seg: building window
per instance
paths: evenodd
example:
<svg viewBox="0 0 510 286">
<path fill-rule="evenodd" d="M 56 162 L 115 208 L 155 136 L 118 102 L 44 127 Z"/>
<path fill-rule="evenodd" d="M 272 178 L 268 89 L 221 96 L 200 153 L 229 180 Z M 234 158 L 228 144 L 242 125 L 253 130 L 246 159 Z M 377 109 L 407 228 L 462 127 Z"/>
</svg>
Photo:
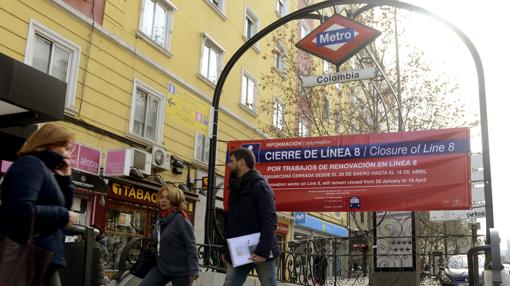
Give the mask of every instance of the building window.
<svg viewBox="0 0 510 286">
<path fill-rule="evenodd" d="M 65 104 L 66 108 L 74 108 L 74 103 L 76 86 L 79 67 L 80 51 L 80 47 L 33 20 L 30 22 L 25 61 L 26 64 L 30 65 L 39 70 L 67 83 L 66 99 Z"/>
<path fill-rule="evenodd" d="M 171 18 L 175 7 L 171 6 L 168 1 L 158 0 L 144 0 L 143 2 L 140 26 L 140 31 L 161 47 L 168 49 L 171 31 Z"/>
<path fill-rule="evenodd" d="M 276 11 L 278 16 L 281 17 L 285 16 L 287 13 L 287 0 L 277 0 L 277 4 Z"/>
<path fill-rule="evenodd" d="M 323 122 L 324 120 L 326 124 L 329 119 L 329 99 L 326 97 L 324 97 L 323 102 Z"/>
<path fill-rule="evenodd" d="M 360 214 L 360 220 L 362 224 L 365 222 L 365 214 L 366 213 L 362 212 Z"/>
<path fill-rule="evenodd" d="M 331 64 L 327 61 L 323 61 L 323 73 L 326 74 L 330 72 Z"/>
<path fill-rule="evenodd" d="M 252 37 L 257 33 L 258 29 L 259 22 L 258 18 L 255 14 L 250 8 L 246 7 L 245 15 L 244 34 L 245 38 L 248 39 Z"/>
<path fill-rule="evenodd" d="M 275 66 L 276 70 L 282 73 L 286 72 L 285 71 L 285 55 L 281 53 L 283 52 L 277 51 L 276 50 L 275 57 Z"/>
<path fill-rule="evenodd" d="M 309 126 L 307 121 L 303 119 L 299 119 L 298 124 L 298 135 L 301 137 L 309 137 L 310 135 L 310 131 Z"/>
<path fill-rule="evenodd" d="M 256 92 L 257 84 L 255 78 L 250 75 L 246 72 L 243 72 L 242 79 L 241 103 L 243 105 L 250 109 L 250 110 L 255 111 L 256 103 Z"/>
<path fill-rule="evenodd" d="M 276 99 L 273 104 L 273 119 L 272 117 L 273 127 L 280 131 L 283 129 L 284 111 L 283 105 L 280 101 Z"/>
<path fill-rule="evenodd" d="M 300 39 L 302 39 L 307 35 L 310 33 L 310 28 L 308 24 L 303 20 L 302 19 L 300 26 Z"/>
<path fill-rule="evenodd" d="M 194 159 L 203 162 L 207 162 L 209 157 L 209 147 L 210 143 L 209 138 L 205 135 L 198 133 L 196 133 L 195 142 L 195 148 Z"/>
<path fill-rule="evenodd" d="M 278 43 L 275 49 L 275 68 L 278 72 L 283 73 L 285 73 L 285 59 L 286 55 L 285 50 L 282 46 L 282 45 Z"/>
<path fill-rule="evenodd" d="M 339 219 L 341 218 L 341 213 L 339 212 L 335 212 L 335 217 Z"/>
<path fill-rule="evenodd" d="M 135 80 L 134 96 L 133 96 L 131 120 L 130 125 L 130 132 L 138 137 L 149 140 L 150 142 L 162 143 L 162 130 L 163 122 L 164 104 L 165 100 L 163 95 Z"/>
<path fill-rule="evenodd" d="M 337 110 L 336 109 L 334 116 L 335 127 L 335 131 L 338 135 L 340 133 L 341 121 L 340 116 L 340 112 Z"/>
<path fill-rule="evenodd" d="M 209 5 L 223 16 L 225 16 L 226 12 L 226 0 L 205 0 Z"/>
<path fill-rule="evenodd" d="M 353 88 L 349 87 L 349 97 L 351 104 L 356 105 L 358 101 L 354 90 Z"/>
<path fill-rule="evenodd" d="M 220 72 L 220 68 L 223 56 L 224 51 L 208 37 L 204 37 L 202 48 L 200 74 L 209 81 L 214 84 L 217 82 Z"/>
</svg>

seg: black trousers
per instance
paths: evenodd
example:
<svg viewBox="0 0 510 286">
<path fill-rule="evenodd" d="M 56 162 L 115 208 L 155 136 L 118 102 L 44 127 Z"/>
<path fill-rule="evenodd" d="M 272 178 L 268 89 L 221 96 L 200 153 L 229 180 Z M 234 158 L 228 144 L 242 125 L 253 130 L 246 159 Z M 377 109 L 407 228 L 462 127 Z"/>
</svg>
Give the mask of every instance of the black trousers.
<svg viewBox="0 0 510 286">
<path fill-rule="evenodd" d="M 62 266 L 58 266 L 51 264 L 50 264 L 45 275 L 43 283 L 44 286 L 62 286 L 60 276 L 58 271 L 61 267 Z"/>
<path fill-rule="evenodd" d="M 178 277 L 166 276 L 162 274 L 155 265 L 149 272 L 138 286 L 165 286 L 168 282 L 172 282 L 172 286 L 190 286 L 190 276 L 182 276 Z"/>
</svg>

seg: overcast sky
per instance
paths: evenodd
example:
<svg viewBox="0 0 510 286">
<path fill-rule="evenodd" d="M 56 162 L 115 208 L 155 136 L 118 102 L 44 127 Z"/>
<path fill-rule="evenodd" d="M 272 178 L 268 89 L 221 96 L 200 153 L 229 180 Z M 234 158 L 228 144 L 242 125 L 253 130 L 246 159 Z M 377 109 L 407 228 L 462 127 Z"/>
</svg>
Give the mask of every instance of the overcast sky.
<svg viewBox="0 0 510 286">
<path fill-rule="evenodd" d="M 485 73 L 488 108 L 488 119 L 495 220 L 495 226 L 504 239 L 510 239 L 510 187 L 508 181 L 510 171 L 509 164 L 510 157 L 505 147 L 508 143 L 510 128 L 508 127 L 510 111 L 509 89 L 507 85 L 509 72 L 510 61 L 508 57 L 508 31 L 504 31 L 503 27 L 509 27 L 507 20 L 510 9 L 510 2 L 491 0 L 482 1 L 438 0 L 413 0 L 407 2 L 423 7 L 448 20 L 462 30 L 474 43 L 481 57 Z M 464 44 L 443 26 L 436 23 L 427 18 L 414 17 L 408 28 L 414 31 L 410 37 L 427 52 L 436 56 L 439 62 L 444 62 L 444 65 L 438 65 L 450 75 L 460 82 L 459 95 L 464 97 L 467 107 L 478 113 L 478 90 L 475 66 L 471 57 Z M 472 151 L 481 151 L 480 139 L 472 138 Z"/>
</svg>

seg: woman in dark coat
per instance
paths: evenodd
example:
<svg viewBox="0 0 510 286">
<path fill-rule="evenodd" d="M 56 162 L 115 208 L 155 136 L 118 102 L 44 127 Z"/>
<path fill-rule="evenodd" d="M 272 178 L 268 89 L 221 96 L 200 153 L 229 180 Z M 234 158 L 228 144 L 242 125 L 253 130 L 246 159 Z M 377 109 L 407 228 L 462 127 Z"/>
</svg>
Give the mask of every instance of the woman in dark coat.
<svg viewBox="0 0 510 286">
<path fill-rule="evenodd" d="M 186 214 L 181 207 L 185 200 L 184 193 L 179 189 L 173 186 L 159 190 L 159 196 L 160 212 L 153 235 L 156 246 L 156 265 L 149 272 L 139 286 L 162 286 L 171 281 L 173 286 L 189 286 L 198 276 L 198 255 L 192 226 Z"/>
<path fill-rule="evenodd" d="M 32 219 L 34 219 L 34 237 L 33 241 L 35 245 L 53 252 L 52 258 L 44 279 L 44 285 L 61 285 L 58 269 L 65 266 L 64 251 L 64 242 L 63 227 L 77 222 L 78 214 L 69 210 L 72 204 L 74 189 L 70 178 L 71 170 L 69 154 L 75 136 L 60 125 L 49 123 L 42 126 L 29 137 L 18 153 L 20 158 L 12 164 L 4 178 L 2 186 L 2 203 L 0 207 L 0 235 L 5 235 L 21 244 L 27 240 Z"/>
</svg>

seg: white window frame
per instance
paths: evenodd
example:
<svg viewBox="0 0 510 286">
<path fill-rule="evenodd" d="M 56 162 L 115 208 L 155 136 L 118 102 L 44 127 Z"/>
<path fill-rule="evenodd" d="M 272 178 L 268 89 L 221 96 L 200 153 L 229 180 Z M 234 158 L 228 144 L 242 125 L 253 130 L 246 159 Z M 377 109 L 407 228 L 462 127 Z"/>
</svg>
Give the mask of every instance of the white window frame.
<svg viewBox="0 0 510 286">
<path fill-rule="evenodd" d="M 330 102 L 328 98 L 326 97 L 324 97 L 323 100 L 323 119 L 324 121 L 329 121 L 330 117 L 330 111 L 329 113 L 330 106 Z M 328 122 L 326 122 L 327 125 Z"/>
<path fill-rule="evenodd" d="M 226 15 L 226 0 L 218 0 L 219 4 L 218 6 L 212 2 L 215 0 L 203 0 L 223 19 L 223 20 L 227 20 Z"/>
<path fill-rule="evenodd" d="M 341 124 L 340 111 L 338 110 L 337 109 L 334 113 L 335 132 L 338 133 L 340 133 L 341 129 Z"/>
<path fill-rule="evenodd" d="M 220 75 L 222 69 L 224 54 L 225 56 L 225 49 L 220 45 L 206 33 L 203 33 L 202 36 L 201 51 L 199 61 L 199 69 L 198 74 L 200 78 L 209 84 L 213 86 L 215 86 L 218 79 Z M 209 75 L 203 75 L 202 72 L 202 58 L 204 55 L 205 48 L 206 44 L 209 44 L 210 49 L 211 47 L 218 51 L 219 51 L 218 65 L 217 70 L 217 75 L 218 77 L 215 82 L 208 78 Z"/>
<path fill-rule="evenodd" d="M 300 118 L 298 120 L 298 136 L 303 137 L 309 137 L 311 133 L 310 134 L 310 129 L 309 124 L 306 119 Z"/>
<path fill-rule="evenodd" d="M 247 71 L 248 70 L 243 69 L 241 75 L 241 94 L 240 103 L 242 107 L 246 108 L 253 113 L 256 113 L 257 98 L 258 88 L 258 84 L 256 78 Z M 254 82 L 254 88 L 255 88 L 254 92 L 253 105 L 249 107 L 248 102 L 246 97 L 246 103 L 243 103 L 243 96 L 244 98 L 243 91 L 243 85 L 244 77 Z M 249 85 L 245 86 L 248 87 L 248 86 Z"/>
<path fill-rule="evenodd" d="M 194 151 L 194 155 L 193 156 L 194 160 L 204 163 L 207 163 L 208 161 L 209 154 L 210 150 L 210 144 L 209 137 L 206 135 L 196 132 L 195 135 Z M 198 146 L 199 140 L 202 141 L 203 147 L 203 152 L 200 154 L 198 154 L 199 151 Z"/>
<path fill-rule="evenodd" d="M 328 61 L 324 60 L 323 61 L 323 73 L 326 74 L 330 73 L 331 68 L 331 64 Z"/>
<path fill-rule="evenodd" d="M 259 28 L 259 19 L 254 11 L 247 5 L 245 6 L 244 29 L 243 35 L 245 40 L 247 40 L 252 37 L 258 32 Z M 253 24 L 253 29 L 251 30 L 248 29 L 247 20 L 249 19 Z M 247 34 L 251 31 L 251 35 Z"/>
<path fill-rule="evenodd" d="M 276 13 L 278 17 L 284 17 L 288 12 L 288 0 L 276 0 Z M 283 9 L 280 9 L 280 3 L 282 3 Z"/>
<path fill-rule="evenodd" d="M 311 29 L 307 22 L 305 20 L 301 20 L 300 23 L 300 39 L 302 39 L 308 35 L 311 31 Z M 305 30 L 307 31 L 306 35 L 303 35 L 303 30 Z"/>
<path fill-rule="evenodd" d="M 349 87 L 348 89 L 349 95 L 349 99 L 352 105 L 353 103 L 353 105 L 357 104 L 358 100 L 355 94 L 355 90 L 354 92 L 353 88 Z"/>
<path fill-rule="evenodd" d="M 177 8 L 174 4 L 167 0 L 154 0 L 155 2 L 160 3 L 167 9 L 168 13 L 167 12 L 166 30 L 165 34 L 164 45 L 161 45 L 154 40 L 150 35 L 148 35 L 142 31 L 143 16 L 144 14 L 145 1 L 152 1 L 150 0 L 142 0 L 140 3 L 141 7 L 140 8 L 140 18 L 139 25 L 138 29 L 140 34 L 144 36 L 142 38 L 159 47 L 160 47 L 169 52 L 171 51 L 170 45 L 171 43 L 171 36 L 173 31 L 174 19 L 174 15 Z"/>
<path fill-rule="evenodd" d="M 47 39 L 58 46 L 62 47 L 70 52 L 67 75 L 67 86 L 65 102 L 65 107 L 67 111 L 74 112 L 76 93 L 77 79 L 79 71 L 81 50 L 80 46 L 65 38 L 56 32 L 45 26 L 31 18 L 28 32 L 24 63 L 31 66 L 33 61 L 36 38 L 36 34 Z"/>
<path fill-rule="evenodd" d="M 165 110 L 166 98 L 163 92 L 158 91 L 148 85 L 135 78 L 133 86 L 130 118 L 129 127 L 129 135 L 137 139 L 161 146 L 163 139 L 164 117 Z M 158 113 L 157 122 L 156 141 L 139 135 L 134 132 L 134 121 L 135 115 L 136 97 L 138 88 L 154 97 L 158 98 L 160 103 L 158 106 L 159 108 Z"/>
<path fill-rule="evenodd" d="M 284 124 L 285 109 L 283 104 L 280 99 L 274 97 L 273 104 L 272 125 L 276 130 L 281 131 L 283 130 Z"/>
<path fill-rule="evenodd" d="M 282 44 L 280 43 L 276 43 L 275 52 L 275 69 L 280 73 L 284 74 L 286 71 L 286 51 Z"/>
</svg>

